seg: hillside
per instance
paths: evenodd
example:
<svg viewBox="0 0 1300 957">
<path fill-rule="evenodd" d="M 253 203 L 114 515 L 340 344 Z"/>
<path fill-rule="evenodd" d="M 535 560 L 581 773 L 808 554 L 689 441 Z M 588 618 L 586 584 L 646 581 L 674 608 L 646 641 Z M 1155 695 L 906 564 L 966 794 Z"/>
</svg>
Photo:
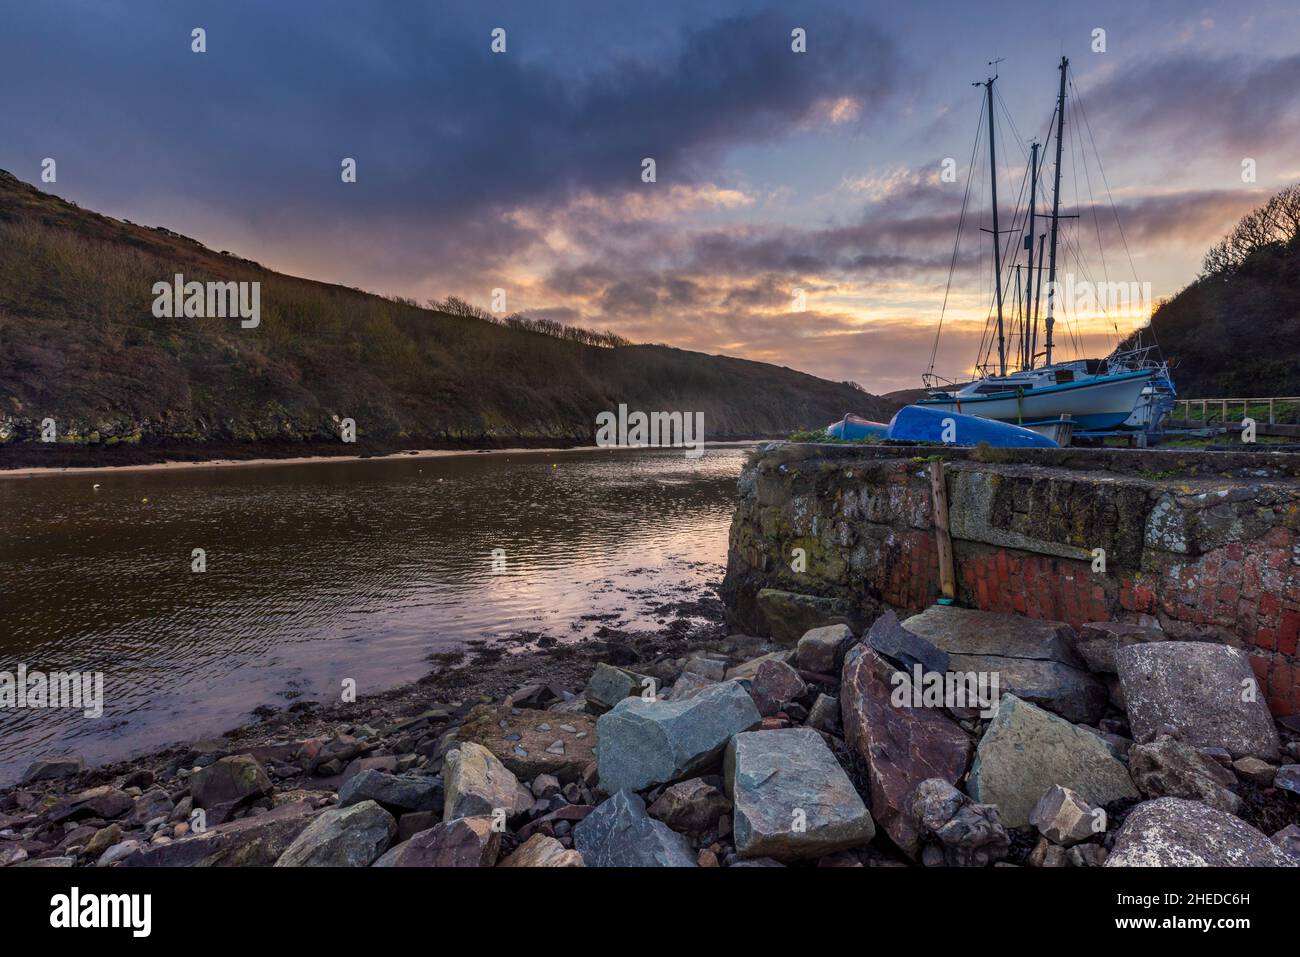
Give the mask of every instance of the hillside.
<svg viewBox="0 0 1300 957">
<path fill-rule="evenodd" d="M 1207 255 L 1205 269 L 1199 278 L 1157 308 L 1151 319 L 1156 338 L 1165 356 L 1174 361 L 1173 376 L 1182 398 L 1300 396 L 1300 218 L 1300 190 L 1292 186 L 1246 217 L 1237 228 Z"/>
<path fill-rule="evenodd" d="M 777 366 L 650 345 L 603 347 L 438 311 L 352 289 L 283 275 L 160 228 L 141 227 L 86 211 L 0 172 L 0 448 L 0 465 L 15 464 L 17 448 L 38 451 L 41 420 L 53 417 L 65 447 L 294 445 L 338 444 L 336 419 L 350 417 L 357 423 L 358 447 L 591 443 L 597 413 L 625 402 L 633 411 L 703 411 L 706 439 L 776 435 L 824 425 L 851 410 L 871 417 L 888 416 L 892 405 L 854 388 Z M 189 281 L 261 281 L 260 325 L 245 330 L 236 318 L 155 318 L 153 285 L 177 273 Z"/>
</svg>

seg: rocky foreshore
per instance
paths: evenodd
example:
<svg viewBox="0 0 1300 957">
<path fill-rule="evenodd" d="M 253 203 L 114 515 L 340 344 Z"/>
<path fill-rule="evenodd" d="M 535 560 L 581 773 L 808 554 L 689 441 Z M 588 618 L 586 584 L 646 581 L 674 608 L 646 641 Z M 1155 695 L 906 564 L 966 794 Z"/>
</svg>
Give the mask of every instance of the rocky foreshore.
<svg viewBox="0 0 1300 957">
<path fill-rule="evenodd" d="M 1169 640 L 1149 618 L 1083 626 L 937 606 L 902 622 L 888 610 L 860 634 L 841 622 L 808 628 L 792 644 L 742 635 L 601 642 L 499 658 L 478 669 L 445 667 L 423 682 L 350 705 L 300 704 L 224 736 L 104 768 L 87 769 L 77 757 L 34 761 L 18 787 L 0 793 L 0 866 L 474 866 L 542 867 L 681 866 L 1300 866 L 1300 716 L 1270 716 L 1243 653 L 1223 644 Z"/>
</svg>

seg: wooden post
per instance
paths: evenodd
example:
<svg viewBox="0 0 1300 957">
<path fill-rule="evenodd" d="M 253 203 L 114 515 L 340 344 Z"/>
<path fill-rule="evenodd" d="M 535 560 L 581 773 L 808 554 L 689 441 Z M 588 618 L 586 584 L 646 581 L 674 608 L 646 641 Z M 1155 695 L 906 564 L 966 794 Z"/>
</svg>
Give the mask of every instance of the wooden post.
<svg viewBox="0 0 1300 957">
<path fill-rule="evenodd" d="M 930 473 L 932 489 L 934 523 L 936 532 L 942 603 L 951 604 L 956 598 L 954 559 L 950 531 L 948 501 L 943 460 L 936 460 L 931 463 Z"/>
</svg>

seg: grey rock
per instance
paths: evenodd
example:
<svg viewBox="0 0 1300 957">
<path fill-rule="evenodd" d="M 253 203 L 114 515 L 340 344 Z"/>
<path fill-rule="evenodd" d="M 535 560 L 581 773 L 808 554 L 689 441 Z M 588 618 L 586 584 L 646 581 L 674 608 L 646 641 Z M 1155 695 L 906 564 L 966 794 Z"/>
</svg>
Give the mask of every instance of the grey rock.
<svg viewBox="0 0 1300 957">
<path fill-rule="evenodd" d="M 27 850 L 17 843 L 3 840 L 0 844 L 0 867 L 12 866 L 26 861 L 29 857 Z"/>
<path fill-rule="evenodd" d="M 829 733 L 837 733 L 841 726 L 839 697 L 824 694 L 819 694 L 810 710 L 807 718 L 804 723 L 806 727 Z"/>
<path fill-rule="evenodd" d="M 1087 671 L 1073 649 L 1075 634 L 1068 624 L 950 606 L 935 605 L 903 622 L 903 627 L 925 639 L 949 655 L 950 671 L 998 674 L 999 690 L 1038 705 L 1073 722 L 1093 723 L 1102 716 L 1109 697 L 1105 685 Z"/>
<path fill-rule="evenodd" d="M 661 822 L 648 817 L 643 799 L 630 791 L 620 790 L 590 813 L 573 829 L 574 846 L 588 867 L 697 867 L 696 855 L 686 839 Z"/>
<path fill-rule="evenodd" d="M 129 839 L 112 846 L 103 852 L 96 862 L 96 867 L 109 867 L 123 862 L 142 848 L 141 840 Z"/>
<path fill-rule="evenodd" d="M 1131 645 L 1118 650 L 1115 656 L 1134 741 L 1149 741 L 1166 728 L 1172 728 L 1181 740 L 1194 746 L 1225 748 L 1233 757 L 1252 756 L 1272 761 L 1278 757 L 1279 741 L 1277 730 L 1244 651 L 1209 642 L 1175 642 Z"/>
<path fill-rule="evenodd" d="M 683 668 L 683 673 L 696 675 L 715 682 L 723 680 L 727 669 L 727 662 L 724 658 L 708 655 L 694 655 L 687 660 Z"/>
<path fill-rule="evenodd" d="M 1090 670 L 1096 673 L 1111 674 L 1117 673 L 1115 654 L 1119 648 L 1137 644 L 1168 640 L 1168 636 L 1159 628 L 1115 621 L 1086 623 L 1081 628 L 1074 649 Z"/>
<path fill-rule="evenodd" d="M 12 865 L 16 868 L 55 868 L 74 867 L 76 863 L 74 858 L 66 856 L 57 856 L 48 858 L 28 859 Z"/>
<path fill-rule="evenodd" d="M 444 767 L 444 786 L 445 790 L 443 818 L 446 822 L 461 817 L 492 816 L 497 809 L 502 809 L 508 819 L 525 813 L 532 807 L 534 800 L 529 790 L 486 747 L 466 740 L 446 755 Z"/>
<path fill-rule="evenodd" d="M 1273 781 L 1275 787 L 1288 791 L 1294 794 L 1300 794 L 1300 764 L 1287 764 L 1281 766 L 1277 771 Z"/>
<path fill-rule="evenodd" d="M 1300 862 L 1293 858 L 1265 835 L 1238 818 L 1195 801 L 1167 797 L 1141 803 L 1133 808 L 1116 835 L 1114 845 L 1104 866 L 1111 867 L 1157 866 L 1174 867 L 1208 866 L 1217 867 L 1300 866 Z"/>
<path fill-rule="evenodd" d="M 773 640 L 786 644 L 794 644 L 811 629 L 834 624 L 848 624 L 850 620 L 847 603 L 840 600 L 809 595 L 777 589 L 762 588 L 755 597 L 755 606 L 759 616 Z"/>
<path fill-rule="evenodd" d="M 365 801 L 346 808 L 331 808 L 320 813 L 298 836 L 276 862 L 275 867 L 311 866 L 367 867 L 387 849 L 397 831 L 396 820 L 374 801 Z"/>
<path fill-rule="evenodd" d="M 700 834 L 710 832 L 717 826 L 719 818 L 732 810 L 732 803 L 721 790 L 699 777 L 670 785 L 648 809 L 649 815 L 681 833 Z"/>
<path fill-rule="evenodd" d="M 79 756 L 65 756 L 37 760 L 31 763 L 23 775 L 20 784 L 25 785 L 44 780 L 52 780 L 73 777 L 85 771 L 86 767 L 83 759 Z"/>
<path fill-rule="evenodd" d="M 1272 786 L 1277 772 L 1277 768 L 1266 762 L 1254 757 L 1244 757 L 1232 762 L 1232 767 L 1239 778 L 1249 781 L 1261 787 Z"/>
<path fill-rule="evenodd" d="M 273 788 L 272 783 L 258 761 L 250 755 L 242 754 L 223 758 L 191 775 L 190 784 L 193 806 L 208 809 L 229 805 L 233 806 L 272 794 Z"/>
<path fill-rule="evenodd" d="M 725 675 L 725 680 L 752 680 L 758 670 L 765 662 L 772 661 L 789 664 L 793 658 L 793 654 L 788 650 L 776 650 L 745 661 L 727 671 Z"/>
<path fill-rule="evenodd" d="M 1067 859 L 1071 867 L 1100 867 L 1104 865 L 1108 855 L 1106 850 L 1102 845 L 1094 843 L 1082 843 L 1068 848 Z"/>
<path fill-rule="evenodd" d="M 1074 725 L 1060 717 L 1010 694 L 1003 694 L 997 714 L 981 739 L 966 789 L 977 801 L 997 805 L 1004 825 L 1010 828 L 1027 826 L 1033 808 L 1048 789 L 1057 784 L 1072 789 L 1090 804 L 1103 806 L 1117 800 L 1140 797 L 1126 769 L 1108 742 L 1092 731 Z"/>
<path fill-rule="evenodd" d="M 711 679 L 689 672 L 684 672 L 664 695 L 664 699 L 677 701 L 689 699 L 704 690 L 718 683 Z"/>
<path fill-rule="evenodd" d="M 893 610 L 886 610 L 871 626 L 867 634 L 867 641 L 875 651 L 910 671 L 919 663 L 926 672 L 945 673 L 950 669 L 949 655 L 926 639 L 904 627 Z"/>
<path fill-rule="evenodd" d="M 602 662 L 597 665 L 589 679 L 584 694 L 589 706 L 596 711 L 607 711 L 627 697 L 640 696 L 649 687 L 657 688 L 657 684 L 652 678 Z"/>
<path fill-rule="evenodd" d="M 1054 785 L 1043 794 L 1030 813 L 1029 821 L 1041 835 L 1057 845 L 1070 846 L 1087 840 L 1105 831 L 1106 818 L 1103 810 L 1090 804 L 1070 788 Z"/>
<path fill-rule="evenodd" d="M 597 721 L 599 783 L 609 794 L 624 789 L 635 791 L 689 776 L 716 760 L 734 734 L 754 728 L 762 721 L 749 694 L 736 682 L 727 680 L 684 701 L 647 701 L 637 697 L 625 699 Z"/>
<path fill-rule="evenodd" d="M 1010 837 L 1001 823 L 996 807 L 974 803 L 949 783 L 938 777 L 921 782 L 913 798 L 911 810 L 921 840 L 927 843 L 921 854 L 922 862 L 928 866 L 983 867 L 1005 858 L 1010 848 Z"/>
<path fill-rule="evenodd" d="M 165 844 L 142 847 L 125 859 L 122 866 L 137 867 L 184 867 L 271 866 L 313 819 L 314 810 L 310 802 L 303 800 L 280 805 L 258 816 L 238 819 Z"/>
<path fill-rule="evenodd" d="M 1300 825 L 1290 824 L 1273 834 L 1271 839 L 1295 860 L 1300 861 Z"/>
<path fill-rule="evenodd" d="M 798 640 L 795 656 L 798 667 L 807 671 L 823 674 L 837 674 L 845 651 L 855 642 L 852 630 L 846 624 L 835 624 L 809 630 Z"/>
<path fill-rule="evenodd" d="M 415 775 L 400 776 L 368 768 L 355 775 L 344 783 L 338 793 L 338 807 L 347 807 L 368 800 L 373 800 L 394 815 L 416 811 L 429 811 L 443 805 L 444 796 L 440 787 L 432 778 Z"/>
<path fill-rule="evenodd" d="M 863 801 L 819 734 L 806 727 L 736 734 L 726 749 L 724 777 L 728 793 L 734 804 L 733 831 L 737 852 L 743 857 L 768 857 L 784 861 L 821 856 L 869 842 L 876 829 Z"/>
</svg>

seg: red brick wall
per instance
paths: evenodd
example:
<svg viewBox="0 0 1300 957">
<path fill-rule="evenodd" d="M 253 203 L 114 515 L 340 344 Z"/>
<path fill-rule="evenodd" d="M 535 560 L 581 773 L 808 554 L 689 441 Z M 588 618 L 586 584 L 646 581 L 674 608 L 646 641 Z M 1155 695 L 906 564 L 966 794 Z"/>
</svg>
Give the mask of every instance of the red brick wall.
<svg viewBox="0 0 1300 957">
<path fill-rule="evenodd" d="M 1169 632 L 1179 637 L 1215 637 L 1245 646 L 1272 711 L 1277 715 L 1300 713 L 1300 564 L 1296 564 L 1297 534 L 1277 527 L 1255 542 L 1230 544 L 1190 560 L 1162 554 L 1159 567 L 1142 572 L 1126 569 L 1093 574 L 1090 563 L 962 541 L 955 542 L 959 602 L 969 607 L 1067 622 L 1077 628 L 1086 622 L 1112 619 L 1126 612 L 1155 614 Z M 920 612 L 939 596 L 937 558 L 933 532 L 914 530 L 897 535 L 887 548 L 878 584 L 884 601 L 893 606 Z"/>
</svg>

